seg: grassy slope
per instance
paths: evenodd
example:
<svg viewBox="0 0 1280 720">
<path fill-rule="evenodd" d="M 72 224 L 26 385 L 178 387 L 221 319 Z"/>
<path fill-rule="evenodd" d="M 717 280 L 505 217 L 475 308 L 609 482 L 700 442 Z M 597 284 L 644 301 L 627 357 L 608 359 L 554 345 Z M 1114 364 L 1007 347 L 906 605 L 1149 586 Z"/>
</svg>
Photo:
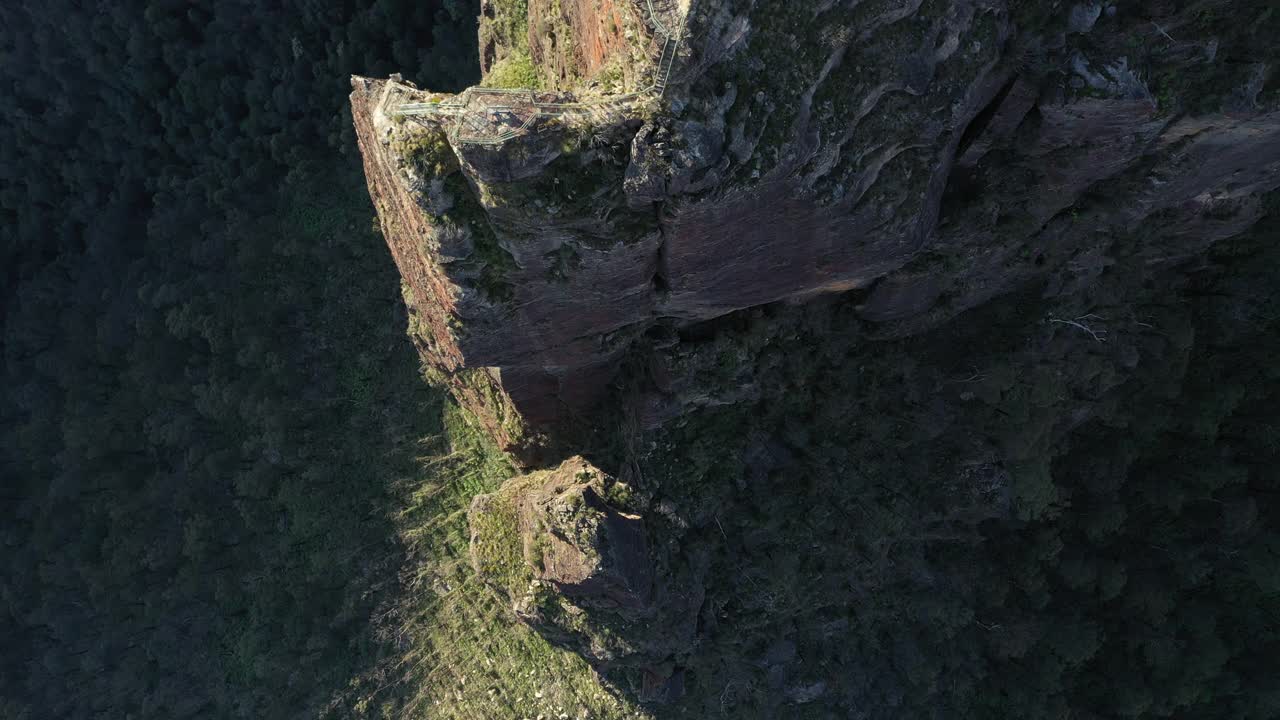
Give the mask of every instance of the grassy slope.
<svg viewBox="0 0 1280 720">
<path fill-rule="evenodd" d="M 630 718 L 647 716 L 634 705 L 607 689 L 579 656 L 556 647 L 514 620 L 512 613 L 493 592 L 478 580 L 469 561 L 466 511 L 474 495 L 493 491 L 514 472 L 507 459 L 472 427 L 462 411 L 450 403 L 444 411 L 444 441 L 427 440 L 435 452 L 424 457 L 417 476 L 405 482 L 393 517 L 409 554 L 401 596 L 388 608 L 382 631 L 402 640 L 406 649 L 382 670 L 383 681 L 400 682 L 394 703 L 371 691 L 360 707 L 372 716 L 444 718 L 448 719 L 550 717 Z"/>
<path fill-rule="evenodd" d="M 477 579 L 469 560 L 466 510 L 475 495 L 492 492 L 516 472 L 509 459 L 470 424 L 466 414 L 417 373 L 403 328 L 366 323 L 373 313 L 333 297 L 325 301 L 327 326 L 341 341 L 336 358 L 336 382 L 353 418 L 365 418 L 365 424 L 350 429 L 336 451 L 340 457 L 362 460 L 364 482 L 345 489 L 312 486 L 309 498 L 302 493 L 290 511 L 303 514 L 297 524 L 326 528 L 331 539 L 316 550 L 330 559 L 355 556 L 332 546 L 393 543 L 396 548 L 389 560 L 400 569 L 370 578 L 354 578 L 345 591 L 347 607 L 366 608 L 371 597 L 381 602 L 370 630 L 360 637 L 360 661 L 342 669 L 350 676 L 350 687 L 336 694 L 327 714 L 331 717 L 424 717 L 450 719 L 548 717 L 632 718 L 649 717 L 628 700 L 607 688 L 579 656 L 555 647 L 517 621 L 500 599 Z M 357 228 L 374 234 L 375 222 L 362 195 L 337 188 L 297 188 L 278 228 L 285 247 L 327 244 Z M 327 267 L 322 284 L 335 292 L 356 282 L 351 264 Z M 259 628 L 244 627 L 244 664 L 271 653 L 258 645 Z M 371 458 L 369 432 L 396 433 L 395 449 Z M 378 356 L 372 336 L 392 340 L 394 366 Z M 369 511 L 351 514 L 353 502 Z M 386 420 L 405 422 L 392 428 Z M 369 658 L 382 657 L 375 667 Z"/>
</svg>

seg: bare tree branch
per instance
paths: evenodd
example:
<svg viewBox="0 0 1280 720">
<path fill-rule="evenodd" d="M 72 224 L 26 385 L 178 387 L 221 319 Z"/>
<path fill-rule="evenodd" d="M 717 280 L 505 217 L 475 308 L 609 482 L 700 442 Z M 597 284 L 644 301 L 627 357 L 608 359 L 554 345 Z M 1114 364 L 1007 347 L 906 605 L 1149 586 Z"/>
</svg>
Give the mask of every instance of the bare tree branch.
<svg viewBox="0 0 1280 720">
<path fill-rule="evenodd" d="M 1099 330 L 1095 330 L 1086 325 L 1081 322 L 1082 320 L 1093 319 L 1101 321 L 1103 319 L 1095 315 L 1089 314 L 1080 317 L 1074 320 L 1068 320 L 1056 318 L 1048 318 L 1051 323 L 1065 324 L 1079 329 L 1087 333 L 1096 341 L 1101 343 L 1106 341 L 1106 336 L 1107 332 L 1105 329 Z"/>
</svg>

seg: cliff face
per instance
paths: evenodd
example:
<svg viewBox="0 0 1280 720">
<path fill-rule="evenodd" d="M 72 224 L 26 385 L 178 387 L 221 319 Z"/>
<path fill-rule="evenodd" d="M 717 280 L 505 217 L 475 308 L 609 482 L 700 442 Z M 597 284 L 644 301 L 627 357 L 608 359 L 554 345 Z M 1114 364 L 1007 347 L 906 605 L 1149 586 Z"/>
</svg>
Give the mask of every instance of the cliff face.
<svg viewBox="0 0 1280 720">
<path fill-rule="evenodd" d="M 1280 115 L 1266 62 L 1216 59 L 1212 48 L 1180 44 L 1134 68 L 1131 49 L 1181 27 L 1189 37 L 1197 15 L 1170 7 L 1158 26 L 1137 11 L 1097 5 L 963 0 L 799 3 L 781 0 L 593 1 L 518 4 L 486 2 L 481 34 L 485 68 L 523 54 L 534 59 L 545 90 L 436 96 L 403 82 L 354 78 L 351 104 L 372 194 L 402 276 L 423 358 L 503 445 L 531 460 L 547 439 L 591 415 L 624 361 L 643 357 L 658 381 L 645 388 L 645 423 L 656 424 L 700 402 L 673 357 L 669 332 L 755 306 L 853 291 L 863 293 L 858 312 L 888 337 L 920 332 L 1001 294 L 1039 284 L 1048 298 L 1080 291 L 1108 270 L 1119 238 L 1148 238 L 1135 252 L 1157 265 L 1178 262 L 1251 227 L 1262 212 L 1258 197 L 1280 185 Z M 1182 67 L 1187 87 L 1167 81 L 1153 94 L 1148 78 Z"/>
</svg>

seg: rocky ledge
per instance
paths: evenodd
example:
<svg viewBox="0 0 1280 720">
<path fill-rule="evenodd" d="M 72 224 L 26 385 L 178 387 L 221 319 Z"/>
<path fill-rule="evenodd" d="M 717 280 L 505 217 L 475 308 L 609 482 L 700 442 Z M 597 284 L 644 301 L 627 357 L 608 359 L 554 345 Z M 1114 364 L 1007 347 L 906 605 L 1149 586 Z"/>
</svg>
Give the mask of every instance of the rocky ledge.
<svg viewBox="0 0 1280 720">
<path fill-rule="evenodd" d="M 702 597 L 700 574 L 662 545 L 652 547 L 643 518 L 625 509 L 632 503 L 631 489 L 580 457 L 572 457 L 554 469 L 512 478 L 497 492 L 475 497 L 469 511 L 471 560 L 478 577 L 509 602 L 514 615 L 551 640 L 576 651 L 599 668 L 633 667 L 666 683 L 674 666 L 691 651 Z"/>
</svg>

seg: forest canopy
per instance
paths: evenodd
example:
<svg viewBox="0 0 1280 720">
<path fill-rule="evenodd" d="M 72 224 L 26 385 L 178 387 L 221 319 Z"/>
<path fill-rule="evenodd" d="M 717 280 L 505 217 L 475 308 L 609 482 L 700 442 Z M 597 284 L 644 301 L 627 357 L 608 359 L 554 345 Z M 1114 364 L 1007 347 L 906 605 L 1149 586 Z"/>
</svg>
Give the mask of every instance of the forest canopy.
<svg viewBox="0 0 1280 720">
<path fill-rule="evenodd" d="M 346 107 L 350 74 L 401 72 L 427 86 L 456 90 L 476 80 L 475 8 L 471 2 L 407 0 L 189 3 L 184 0 L 42 1 L 0 3 L 0 75 L 6 99 L 0 131 L 0 275 L 3 279 L 3 405 L 0 409 L 0 542 L 4 547 L 0 608 L 0 717 L 313 717 L 380 652 L 367 629 L 371 607 L 398 554 L 384 512 L 391 479 L 410 471 L 411 441 L 436 431 L 438 404 L 418 380 L 416 358 L 403 336 L 405 322 L 396 273 L 374 224 Z"/>
</svg>

